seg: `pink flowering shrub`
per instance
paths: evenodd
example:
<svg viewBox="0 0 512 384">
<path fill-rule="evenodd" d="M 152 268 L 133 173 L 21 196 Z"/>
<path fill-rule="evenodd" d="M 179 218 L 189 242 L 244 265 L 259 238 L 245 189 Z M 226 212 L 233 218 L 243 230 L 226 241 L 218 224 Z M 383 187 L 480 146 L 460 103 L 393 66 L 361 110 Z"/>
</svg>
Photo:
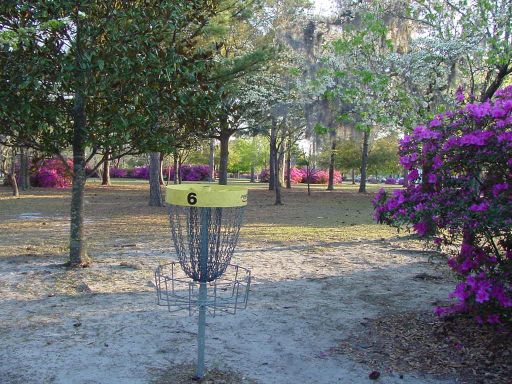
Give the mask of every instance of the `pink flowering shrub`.
<svg viewBox="0 0 512 384">
<path fill-rule="evenodd" d="M 304 169 L 296 168 L 294 167 L 290 169 L 290 179 L 292 184 L 296 184 L 305 182 L 306 174 L 306 170 Z"/>
<path fill-rule="evenodd" d="M 311 177 L 310 183 L 313 184 L 327 184 L 329 179 L 329 174 L 328 170 L 324 170 L 313 169 L 311 172 L 310 179 Z M 342 182 L 342 177 L 340 172 L 338 171 L 334 171 L 334 184 L 338 184 Z M 304 178 L 303 182 L 307 184 L 306 170 L 304 170 Z"/>
<path fill-rule="evenodd" d="M 292 184 L 307 183 L 307 168 L 300 168 L 292 167 L 290 170 L 290 179 Z M 329 176 L 328 170 L 323 170 L 312 169 L 310 172 L 310 184 L 327 184 Z M 264 169 L 260 174 L 260 182 L 269 182 L 269 175 L 268 170 Z M 334 183 L 339 185 L 342 181 L 342 177 L 340 171 L 334 171 Z"/>
<path fill-rule="evenodd" d="M 51 188 L 66 188 L 71 186 L 72 182 L 72 175 L 60 159 L 54 158 L 49 159 L 45 159 L 34 165 L 34 171 L 30 178 L 31 184 L 36 187 Z M 71 170 L 73 167 L 73 161 L 68 159 L 67 162 Z"/>
<path fill-rule="evenodd" d="M 412 133 L 401 140 L 399 150 L 402 164 L 408 171 L 409 184 L 407 188 L 389 193 L 381 189 L 374 199 L 375 220 L 400 228 L 405 226 L 412 229 L 421 237 L 431 237 L 438 246 L 445 247 L 450 256 L 448 264 L 461 280 L 449 297 L 456 300 L 455 305 L 435 310 L 439 314 L 467 311 L 475 313 L 477 321 L 492 324 L 512 320 L 512 103 L 512 87 L 507 87 L 496 94 L 495 101 L 468 104 L 458 110 L 440 114 L 427 124 L 416 127 Z M 456 246 L 457 251 L 448 251 Z"/>
</svg>

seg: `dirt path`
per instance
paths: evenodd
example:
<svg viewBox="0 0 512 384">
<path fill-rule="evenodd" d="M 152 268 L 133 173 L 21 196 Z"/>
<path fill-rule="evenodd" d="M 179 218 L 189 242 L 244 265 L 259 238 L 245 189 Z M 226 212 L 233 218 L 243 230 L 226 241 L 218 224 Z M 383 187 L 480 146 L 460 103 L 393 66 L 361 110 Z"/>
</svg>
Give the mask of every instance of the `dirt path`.
<svg viewBox="0 0 512 384">
<path fill-rule="evenodd" d="M 356 361 L 336 349 L 340 341 L 346 339 L 351 331 L 377 316 L 414 310 L 429 310 L 436 301 L 443 300 L 453 284 L 444 267 L 444 262 L 425 252 L 409 248 L 411 244 L 398 237 L 370 239 L 362 232 L 356 241 L 334 241 L 316 238 L 308 242 L 256 240 L 249 231 L 242 239 L 233 261 L 252 270 L 254 278 L 248 309 L 233 316 L 225 315 L 207 319 L 207 367 L 239 374 L 236 382 L 281 383 L 369 383 L 368 374 L 375 369 L 365 361 Z M 157 306 L 152 276 L 158 264 L 173 258 L 168 241 L 155 240 L 148 237 L 119 236 L 105 243 L 103 248 L 96 245 L 95 264 L 87 269 L 68 271 L 58 265 L 65 261 L 65 254 L 40 253 L 30 250 L 0 257 L 0 382 L 11 384 L 52 383 L 182 383 L 181 379 L 163 376 L 167 368 L 196 361 L 196 319 L 183 312 L 172 314 Z M 448 376 L 445 381 L 418 374 L 382 371 L 379 383 L 431 383 L 454 382 Z M 60 219 L 52 220 L 51 216 L 45 219 L 36 218 L 31 221 L 46 220 L 43 230 L 58 239 L 67 232 Z M 27 223 L 12 206 L 3 224 Z M 12 237 L 0 236 L 0 246 L 14 246 Z M 439 277 L 433 280 L 418 278 L 423 275 Z M 14 237 L 14 243 L 22 241 L 22 233 Z"/>
</svg>

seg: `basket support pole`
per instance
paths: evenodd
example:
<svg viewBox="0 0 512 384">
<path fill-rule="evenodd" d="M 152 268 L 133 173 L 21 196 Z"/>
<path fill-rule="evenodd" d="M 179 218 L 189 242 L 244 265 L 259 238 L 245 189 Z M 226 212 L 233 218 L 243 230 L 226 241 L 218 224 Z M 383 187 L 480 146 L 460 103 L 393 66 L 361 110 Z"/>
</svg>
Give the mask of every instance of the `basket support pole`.
<svg viewBox="0 0 512 384">
<path fill-rule="evenodd" d="M 208 257 L 208 240 L 209 234 L 208 232 L 210 216 L 210 208 L 200 208 L 201 213 L 200 248 L 200 261 L 199 259 L 201 280 L 200 282 L 198 304 L 199 309 L 198 328 L 198 357 L 196 373 L 196 378 L 201 380 L 204 376 L 205 368 L 205 339 L 206 317 L 207 293 L 207 279 Z"/>
</svg>

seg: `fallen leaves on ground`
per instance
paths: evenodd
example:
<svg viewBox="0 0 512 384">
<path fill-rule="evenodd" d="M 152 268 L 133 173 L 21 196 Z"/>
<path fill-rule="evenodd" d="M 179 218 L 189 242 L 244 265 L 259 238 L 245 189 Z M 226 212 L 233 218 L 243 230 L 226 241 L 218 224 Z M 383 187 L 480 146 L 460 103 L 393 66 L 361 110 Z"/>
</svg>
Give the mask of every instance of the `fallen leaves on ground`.
<svg viewBox="0 0 512 384">
<path fill-rule="evenodd" d="M 340 343 L 337 352 L 350 355 L 357 361 L 384 370 L 402 373 L 417 371 L 434 376 L 455 377 L 462 383 L 477 383 L 510 384 L 512 377 L 512 328 L 477 324 L 472 317 L 461 315 L 437 319 L 432 313 L 402 313 L 365 321 L 356 328 L 351 335 Z"/>
</svg>

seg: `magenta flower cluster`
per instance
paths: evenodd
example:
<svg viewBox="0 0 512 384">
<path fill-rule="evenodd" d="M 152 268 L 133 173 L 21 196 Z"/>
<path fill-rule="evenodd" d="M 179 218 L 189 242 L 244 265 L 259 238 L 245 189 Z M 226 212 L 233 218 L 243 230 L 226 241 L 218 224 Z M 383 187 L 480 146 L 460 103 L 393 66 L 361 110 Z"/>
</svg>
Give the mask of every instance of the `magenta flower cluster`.
<svg viewBox="0 0 512 384">
<path fill-rule="evenodd" d="M 71 186 L 72 182 L 72 173 L 68 170 L 73 168 L 73 163 L 71 159 L 66 160 L 69 167 L 69 169 L 64 164 L 61 159 L 55 158 L 51 158 L 49 159 L 44 159 L 34 164 L 31 170 L 31 175 L 30 179 L 31 185 L 35 187 L 52 188 L 67 188 Z"/>
<path fill-rule="evenodd" d="M 329 174 L 328 170 L 311 169 L 310 171 L 309 180 L 310 184 L 328 184 Z M 306 168 L 300 168 L 292 167 L 290 170 L 290 180 L 292 184 L 307 183 L 308 181 L 308 174 Z M 266 168 L 260 173 L 259 178 L 261 182 L 269 182 L 269 172 Z M 342 183 L 342 176 L 340 172 L 335 170 L 334 173 L 334 183 L 338 184 Z"/>
<path fill-rule="evenodd" d="M 441 315 L 461 311 L 473 312 L 478 321 L 493 324 L 512 320 L 512 86 L 497 92 L 494 100 L 481 103 L 470 103 L 455 111 L 446 112 L 436 116 L 428 124 L 419 126 L 401 140 L 399 151 L 401 164 L 407 169 L 410 183 L 407 188 L 391 192 L 379 191 L 374 200 L 374 214 L 377 221 L 401 228 L 406 227 L 415 231 L 419 236 L 432 238 L 434 242 L 449 255 L 448 264 L 461 281 L 450 295 L 456 302 L 452 306 L 436 308 L 436 312 Z"/>
<path fill-rule="evenodd" d="M 208 179 L 209 171 L 209 165 L 192 165 L 184 164 L 179 167 L 182 181 L 203 181 Z M 149 180 L 149 166 L 137 166 L 131 169 L 127 169 L 115 167 L 110 167 L 110 176 L 113 178 L 132 178 Z M 165 179 L 169 173 L 169 168 L 167 167 L 163 169 L 163 175 Z M 174 168 L 170 169 L 171 180 L 173 180 L 174 174 Z"/>
</svg>

